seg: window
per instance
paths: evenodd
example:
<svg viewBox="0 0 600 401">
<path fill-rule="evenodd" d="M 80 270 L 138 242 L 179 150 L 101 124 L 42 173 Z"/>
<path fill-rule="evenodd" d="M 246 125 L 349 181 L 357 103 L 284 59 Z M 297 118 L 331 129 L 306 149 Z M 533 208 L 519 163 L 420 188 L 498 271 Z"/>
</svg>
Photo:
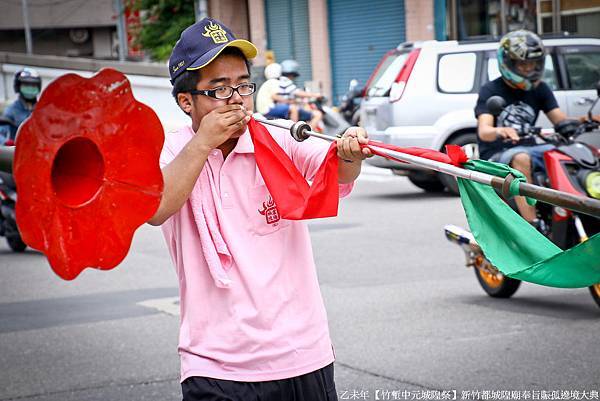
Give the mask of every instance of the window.
<svg viewBox="0 0 600 401">
<path fill-rule="evenodd" d="M 553 91 L 558 89 L 558 83 L 555 69 L 553 60 L 551 55 L 547 53 L 546 57 L 542 79 Z M 499 77 L 500 73 L 497 60 L 494 53 L 494 55 L 488 59 L 488 80 L 493 80 Z"/>
<path fill-rule="evenodd" d="M 596 50 L 588 50 L 586 49 L 581 51 L 569 51 L 564 54 L 564 58 L 570 83 L 570 89 L 575 90 L 583 90 L 594 89 L 600 78 L 600 49 Z"/>
<path fill-rule="evenodd" d="M 380 66 L 373 77 L 366 91 L 367 95 L 375 97 L 378 96 L 385 96 L 401 69 L 409 55 L 409 51 L 404 53 L 394 53 L 390 54 L 382 61 Z"/>
<path fill-rule="evenodd" d="M 458 53 L 442 55 L 439 60 L 438 71 L 438 87 L 441 92 L 456 93 L 468 93 L 472 91 L 475 78 L 476 62 L 477 58 L 475 53 Z"/>
</svg>

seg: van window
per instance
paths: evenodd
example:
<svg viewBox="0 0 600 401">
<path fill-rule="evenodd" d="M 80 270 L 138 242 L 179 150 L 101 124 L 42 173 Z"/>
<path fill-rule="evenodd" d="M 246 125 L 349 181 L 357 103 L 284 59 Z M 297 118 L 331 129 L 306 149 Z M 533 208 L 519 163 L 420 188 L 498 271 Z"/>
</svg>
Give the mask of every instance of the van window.
<svg viewBox="0 0 600 401">
<path fill-rule="evenodd" d="M 388 54 L 385 59 L 381 63 L 378 69 L 375 73 L 366 91 L 367 96 L 374 97 L 385 96 L 401 69 L 408 57 L 409 52 L 399 53 L 395 53 Z"/>
<path fill-rule="evenodd" d="M 542 80 L 554 91 L 558 90 L 558 84 L 556 72 L 552 56 L 548 53 L 545 58 L 544 73 L 543 71 Z M 497 60 L 494 53 L 494 56 L 488 59 L 488 80 L 490 81 L 500 77 L 500 73 Z"/>
<path fill-rule="evenodd" d="M 570 82 L 570 89 L 575 90 L 583 90 L 594 89 L 598 81 L 600 81 L 600 49 L 596 51 L 589 50 L 573 53 L 565 53 L 564 57 Z"/>
<path fill-rule="evenodd" d="M 454 54 L 448 54 L 440 56 L 438 67 L 438 87 L 441 92 L 454 93 L 468 93 L 472 91 L 475 79 L 475 74 L 477 57 L 475 53 L 456 53 Z"/>
</svg>

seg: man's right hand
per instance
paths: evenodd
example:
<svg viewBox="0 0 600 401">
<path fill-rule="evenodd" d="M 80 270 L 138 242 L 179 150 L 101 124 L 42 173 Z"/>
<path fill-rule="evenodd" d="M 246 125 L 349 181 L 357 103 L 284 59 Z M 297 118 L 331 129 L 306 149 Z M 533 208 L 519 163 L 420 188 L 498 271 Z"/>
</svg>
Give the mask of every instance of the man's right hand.
<svg viewBox="0 0 600 401">
<path fill-rule="evenodd" d="M 514 143 L 520 142 L 520 138 L 517 132 L 514 128 L 510 127 L 495 127 L 497 139 L 501 139 L 507 141 L 511 141 Z"/>
<path fill-rule="evenodd" d="M 203 146 L 213 150 L 225 142 L 235 133 L 244 130 L 251 117 L 251 113 L 245 109 L 244 105 L 236 104 L 231 104 L 219 107 L 206 114 L 202 119 L 196 134 L 197 141 Z"/>
</svg>

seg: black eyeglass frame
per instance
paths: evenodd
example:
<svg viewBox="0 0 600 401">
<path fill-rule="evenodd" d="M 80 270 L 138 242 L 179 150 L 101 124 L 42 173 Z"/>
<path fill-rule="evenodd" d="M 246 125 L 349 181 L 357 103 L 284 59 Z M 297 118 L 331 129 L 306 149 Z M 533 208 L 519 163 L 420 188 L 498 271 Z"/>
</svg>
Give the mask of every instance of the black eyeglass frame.
<svg viewBox="0 0 600 401">
<path fill-rule="evenodd" d="M 190 90 L 189 93 L 193 95 L 202 95 L 210 97 L 219 100 L 225 100 L 229 99 L 237 92 L 240 96 L 244 97 L 245 96 L 249 96 L 255 93 L 256 89 L 256 83 L 251 82 L 249 83 L 243 83 L 235 87 L 224 85 L 214 89 L 206 90 Z M 216 91 L 225 87 L 230 88 L 232 91 L 230 96 L 223 98 L 216 96 Z M 238 89 L 243 86 L 248 86 L 248 85 L 252 87 L 252 92 L 248 94 L 241 94 Z"/>
</svg>

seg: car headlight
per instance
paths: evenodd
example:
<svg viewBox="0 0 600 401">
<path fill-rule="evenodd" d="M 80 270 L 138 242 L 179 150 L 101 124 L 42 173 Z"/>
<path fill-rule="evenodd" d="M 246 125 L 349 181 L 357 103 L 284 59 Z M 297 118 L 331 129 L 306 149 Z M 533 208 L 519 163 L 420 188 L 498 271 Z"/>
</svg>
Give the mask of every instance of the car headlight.
<svg viewBox="0 0 600 401">
<path fill-rule="evenodd" d="M 586 176 L 585 180 L 585 184 L 586 190 L 591 197 L 598 199 L 600 199 L 600 172 L 591 172 Z"/>
</svg>

